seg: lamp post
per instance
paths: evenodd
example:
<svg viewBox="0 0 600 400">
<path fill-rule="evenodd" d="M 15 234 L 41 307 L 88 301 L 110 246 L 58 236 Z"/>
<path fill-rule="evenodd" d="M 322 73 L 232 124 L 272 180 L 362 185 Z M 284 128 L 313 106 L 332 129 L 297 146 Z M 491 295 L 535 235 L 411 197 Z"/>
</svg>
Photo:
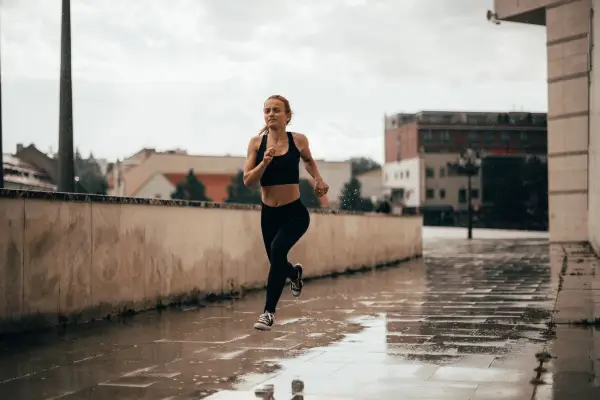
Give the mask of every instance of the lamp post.
<svg viewBox="0 0 600 400">
<path fill-rule="evenodd" d="M 459 155 L 456 164 L 450 165 L 455 168 L 460 175 L 466 175 L 468 180 L 467 189 L 468 224 L 468 239 L 472 240 L 472 177 L 478 174 L 479 170 L 480 170 L 483 156 L 483 152 L 477 152 L 469 148 Z"/>
<path fill-rule="evenodd" d="M 65 192 L 74 192 L 75 186 L 73 140 L 72 86 L 71 65 L 71 25 L 70 0 L 62 0 L 61 42 L 60 81 L 59 106 L 59 137 L 58 172 L 58 191 Z"/>
</svg>

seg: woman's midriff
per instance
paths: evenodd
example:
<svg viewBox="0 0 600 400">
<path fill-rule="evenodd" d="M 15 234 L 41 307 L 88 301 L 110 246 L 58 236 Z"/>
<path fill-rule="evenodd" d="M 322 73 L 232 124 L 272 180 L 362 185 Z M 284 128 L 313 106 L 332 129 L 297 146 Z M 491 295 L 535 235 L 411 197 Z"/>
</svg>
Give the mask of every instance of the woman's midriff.
<svg viewBox="0 0 600 400">
<path fill-rule="evenodd" d="M 296 200 L 300 197 L 299 184 L 286 184 L 284 185 L 279 185 L 263 187 L 261 188 L 262 196 L 262 202 L 268 206 L 273 207 L 277 207 L 285 205 L 291 203 Z"/>
</svg>

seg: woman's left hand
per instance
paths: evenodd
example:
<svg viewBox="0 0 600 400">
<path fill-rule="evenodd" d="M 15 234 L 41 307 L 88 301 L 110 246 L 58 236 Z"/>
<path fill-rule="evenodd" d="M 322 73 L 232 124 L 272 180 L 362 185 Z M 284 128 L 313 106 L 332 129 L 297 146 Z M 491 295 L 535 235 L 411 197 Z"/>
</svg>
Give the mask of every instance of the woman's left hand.
<svg viewBox="0 0 600 400">
<path fill-rule="evenodd" d="M 318 197 L 322 197 L 322 196 L 326 195 L 329 189 L 329 185 L 322 179 L 318 179 L 320 180 L 316 180 L 314 189 Z"/>
</svg>

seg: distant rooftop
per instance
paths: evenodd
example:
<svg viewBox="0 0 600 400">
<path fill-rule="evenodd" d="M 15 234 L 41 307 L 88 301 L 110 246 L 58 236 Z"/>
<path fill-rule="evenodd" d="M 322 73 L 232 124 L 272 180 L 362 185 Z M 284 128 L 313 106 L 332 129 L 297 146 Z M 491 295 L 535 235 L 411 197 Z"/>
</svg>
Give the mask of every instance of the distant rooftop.
<svg viewBox="0 0 600 400">
<path fill-rule="evenodd" d="M 25 162 L 11 154 L 4 153 L 2 156 L 2 161 L 4 166 L 8 166 L 20 168 L 24 169 L 28 169 L 33 171 L 37 171 L 38 169 L 31 165 Z"/>
<path fill-rule="evenodd" d="M 425 125 L 460 125 L 483 126 L 514 126 L 547 127 L 547 113 L 522 111 L 512 111 L 508 112 L 502 111 L 477 112 L 467 111 L 431 111 L 428 110 L 415 113 L 398 113 L 385 116 L 385 128 L 390 129 L 401 126 L 408 123 L 414 122 Z"/>
</svg>

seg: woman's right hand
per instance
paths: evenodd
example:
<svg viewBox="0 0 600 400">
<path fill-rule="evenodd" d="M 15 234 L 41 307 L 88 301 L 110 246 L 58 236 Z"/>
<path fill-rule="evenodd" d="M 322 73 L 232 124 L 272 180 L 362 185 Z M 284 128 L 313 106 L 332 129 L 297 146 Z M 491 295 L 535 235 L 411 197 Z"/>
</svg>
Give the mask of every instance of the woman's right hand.
<svg viewBox="0 0 600 400">
<path fill-rule="evenodd" d="M 269 147 L 265 152 L 263 157 L 263 161 L 267 166 L 271 162 L 275 153 L 275 148 L 273 147 Z"/>
</svg>

